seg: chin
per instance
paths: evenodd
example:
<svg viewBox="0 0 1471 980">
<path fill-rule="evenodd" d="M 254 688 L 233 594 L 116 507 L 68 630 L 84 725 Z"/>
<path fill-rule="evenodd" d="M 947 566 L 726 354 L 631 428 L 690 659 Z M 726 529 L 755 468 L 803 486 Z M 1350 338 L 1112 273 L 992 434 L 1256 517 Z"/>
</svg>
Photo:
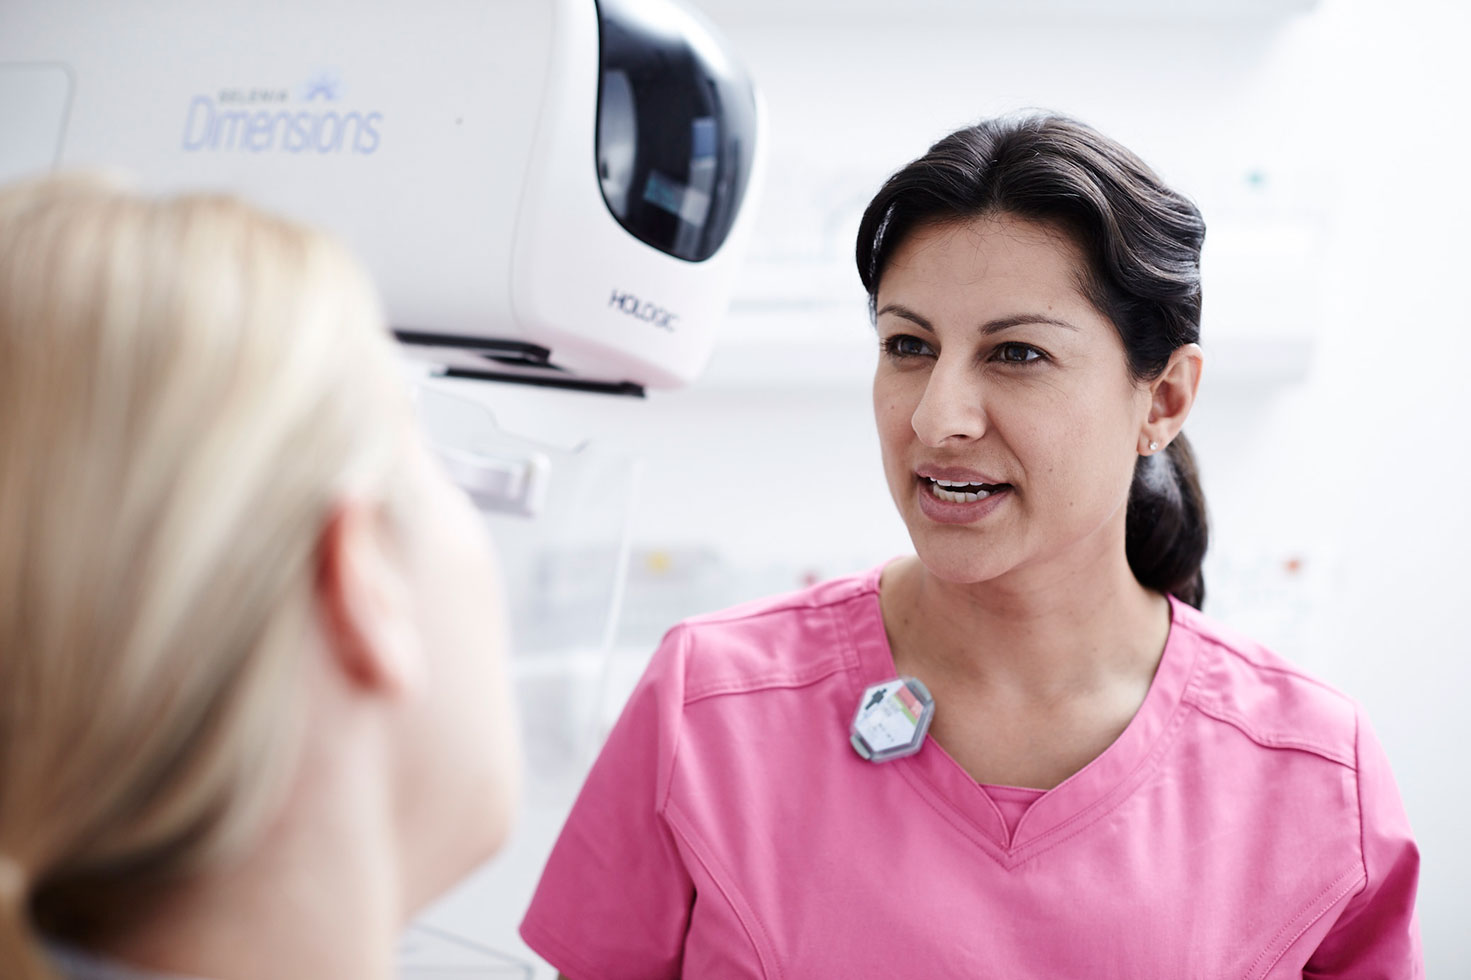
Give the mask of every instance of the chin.
<svg viewBox="0 0 1471 980">
<path fill-rule="evenodd" d="M 993 580 L 1003 575 L 1013 567 L 1014 562 L 1005 560 L 995 547 L 990 546 L 977 535 L 951 534 L 942 536 L 930 534 L 910 535 L 916 554 L 927 573 L 944 582 L 957 585 L 977 584 Z"/>
<path fill-rule="evenodd" d="M 521 798 L 521 768 L 517 763 L 507 773 L 502 773 L 495 793 L 486 811 L 485 832 L 481 841 L 481 851 L 476 863 L 484 863 L 499 853 L 505 846 L 515 826 Z"/>
<path fill-rule="evenodd" d="M 461 806 L 460 843 L 457 856 L 466 873 L 490 860 L 503 849 L 514 827 L 521 797 L 521 768 L 518 757 L 503 757 L 485 759 L 485 764 L 473 773 L 473 799 L 466 799 Z M 467 790 L 471 783 L 471 772 L 465 772 L 463 785 Z"/>
<path fill-rule="evenodd" d="M 473 798 L 460 798 L 453 808 L 439 808 L 439 821 L 429 837 L 429 847 L 410 854 L 409 859 L 414 870 L 407 898 L 411 918 L 440 899 L 501 852 L 513 827 L 516 807 L 514 800 L 504 793 L 479 793 Z"/>
</svg>

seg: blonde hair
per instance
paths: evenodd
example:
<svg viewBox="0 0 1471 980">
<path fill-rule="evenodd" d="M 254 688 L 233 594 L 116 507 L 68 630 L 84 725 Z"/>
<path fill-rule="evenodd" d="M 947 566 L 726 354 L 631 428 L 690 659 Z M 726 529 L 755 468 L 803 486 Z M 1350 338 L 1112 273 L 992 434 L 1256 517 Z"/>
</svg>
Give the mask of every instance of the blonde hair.
<svg viewBox="0 0 1471 980">
<path fill-rule="evenodd" d="M 374 291 L 352 257 L 327 238 L 222 196 L 147 199 L 86 179 L 49 179 L 0 191 L 0 966 L 5 977 L 50 977 L 38 944 L 43 933 L 87 945 L 147 914 L 148 897 L 250 842 L 282 800 L 303 716 L 300 651 L 311 627 L 316 544 L 335 500 L 347 491 L 389 495 L 409 414 Z"/>
</svg>

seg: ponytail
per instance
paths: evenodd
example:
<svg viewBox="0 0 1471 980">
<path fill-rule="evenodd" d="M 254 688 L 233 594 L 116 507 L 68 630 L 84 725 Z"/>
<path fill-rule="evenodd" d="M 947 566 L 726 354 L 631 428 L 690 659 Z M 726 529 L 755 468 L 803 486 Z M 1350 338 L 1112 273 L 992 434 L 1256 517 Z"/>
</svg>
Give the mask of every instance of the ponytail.
<svg viewBox="0 0 1471 980">
<path fill-rule="evenodd" d="M 1164 452 L 1140 457 L 1136 462 L 1126 517 L 1126 557 L 1136 578 L 1143 586 L 1173 595 L 1188 604 L 1200 609 L 1205 593 L 1201 564 L 1208 545 L 1208 528 L 1205 502 L 1192 449 L 1182 432 L 1173 439 Z"/>
</svg>

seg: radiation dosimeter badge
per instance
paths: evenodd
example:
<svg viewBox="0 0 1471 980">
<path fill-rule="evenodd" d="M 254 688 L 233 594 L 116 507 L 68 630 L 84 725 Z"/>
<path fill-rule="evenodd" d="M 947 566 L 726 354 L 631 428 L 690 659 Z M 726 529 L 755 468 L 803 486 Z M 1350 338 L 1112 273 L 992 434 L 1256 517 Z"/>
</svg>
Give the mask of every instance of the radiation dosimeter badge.
<svg viewBox="0 0 1471 980">
<path fill-rule="evenodd" d="M 868 687 L 864 692 L 850 729 L 850 742 L 857 753 L 864 759 L 877 763 L 915 754 L 921 749 L 934 714 L 934 700 L 925 685 L 914 677 L 904 677 Z"/>
</svg>

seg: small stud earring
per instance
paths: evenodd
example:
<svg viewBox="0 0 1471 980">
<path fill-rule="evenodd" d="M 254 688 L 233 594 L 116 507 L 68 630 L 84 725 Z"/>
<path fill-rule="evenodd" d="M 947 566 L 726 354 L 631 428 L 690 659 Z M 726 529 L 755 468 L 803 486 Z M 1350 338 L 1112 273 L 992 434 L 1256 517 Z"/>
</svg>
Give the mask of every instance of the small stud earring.
<svg viewBox="0 0 1471 980">
<path fill-rule="evenodd" d="M 1159 444 L 1155 441 L 1151 441 L 1149 444 L 1149 449 L 1152 451 L 1157 451 L 1159 448 Z"/>
</svg>

